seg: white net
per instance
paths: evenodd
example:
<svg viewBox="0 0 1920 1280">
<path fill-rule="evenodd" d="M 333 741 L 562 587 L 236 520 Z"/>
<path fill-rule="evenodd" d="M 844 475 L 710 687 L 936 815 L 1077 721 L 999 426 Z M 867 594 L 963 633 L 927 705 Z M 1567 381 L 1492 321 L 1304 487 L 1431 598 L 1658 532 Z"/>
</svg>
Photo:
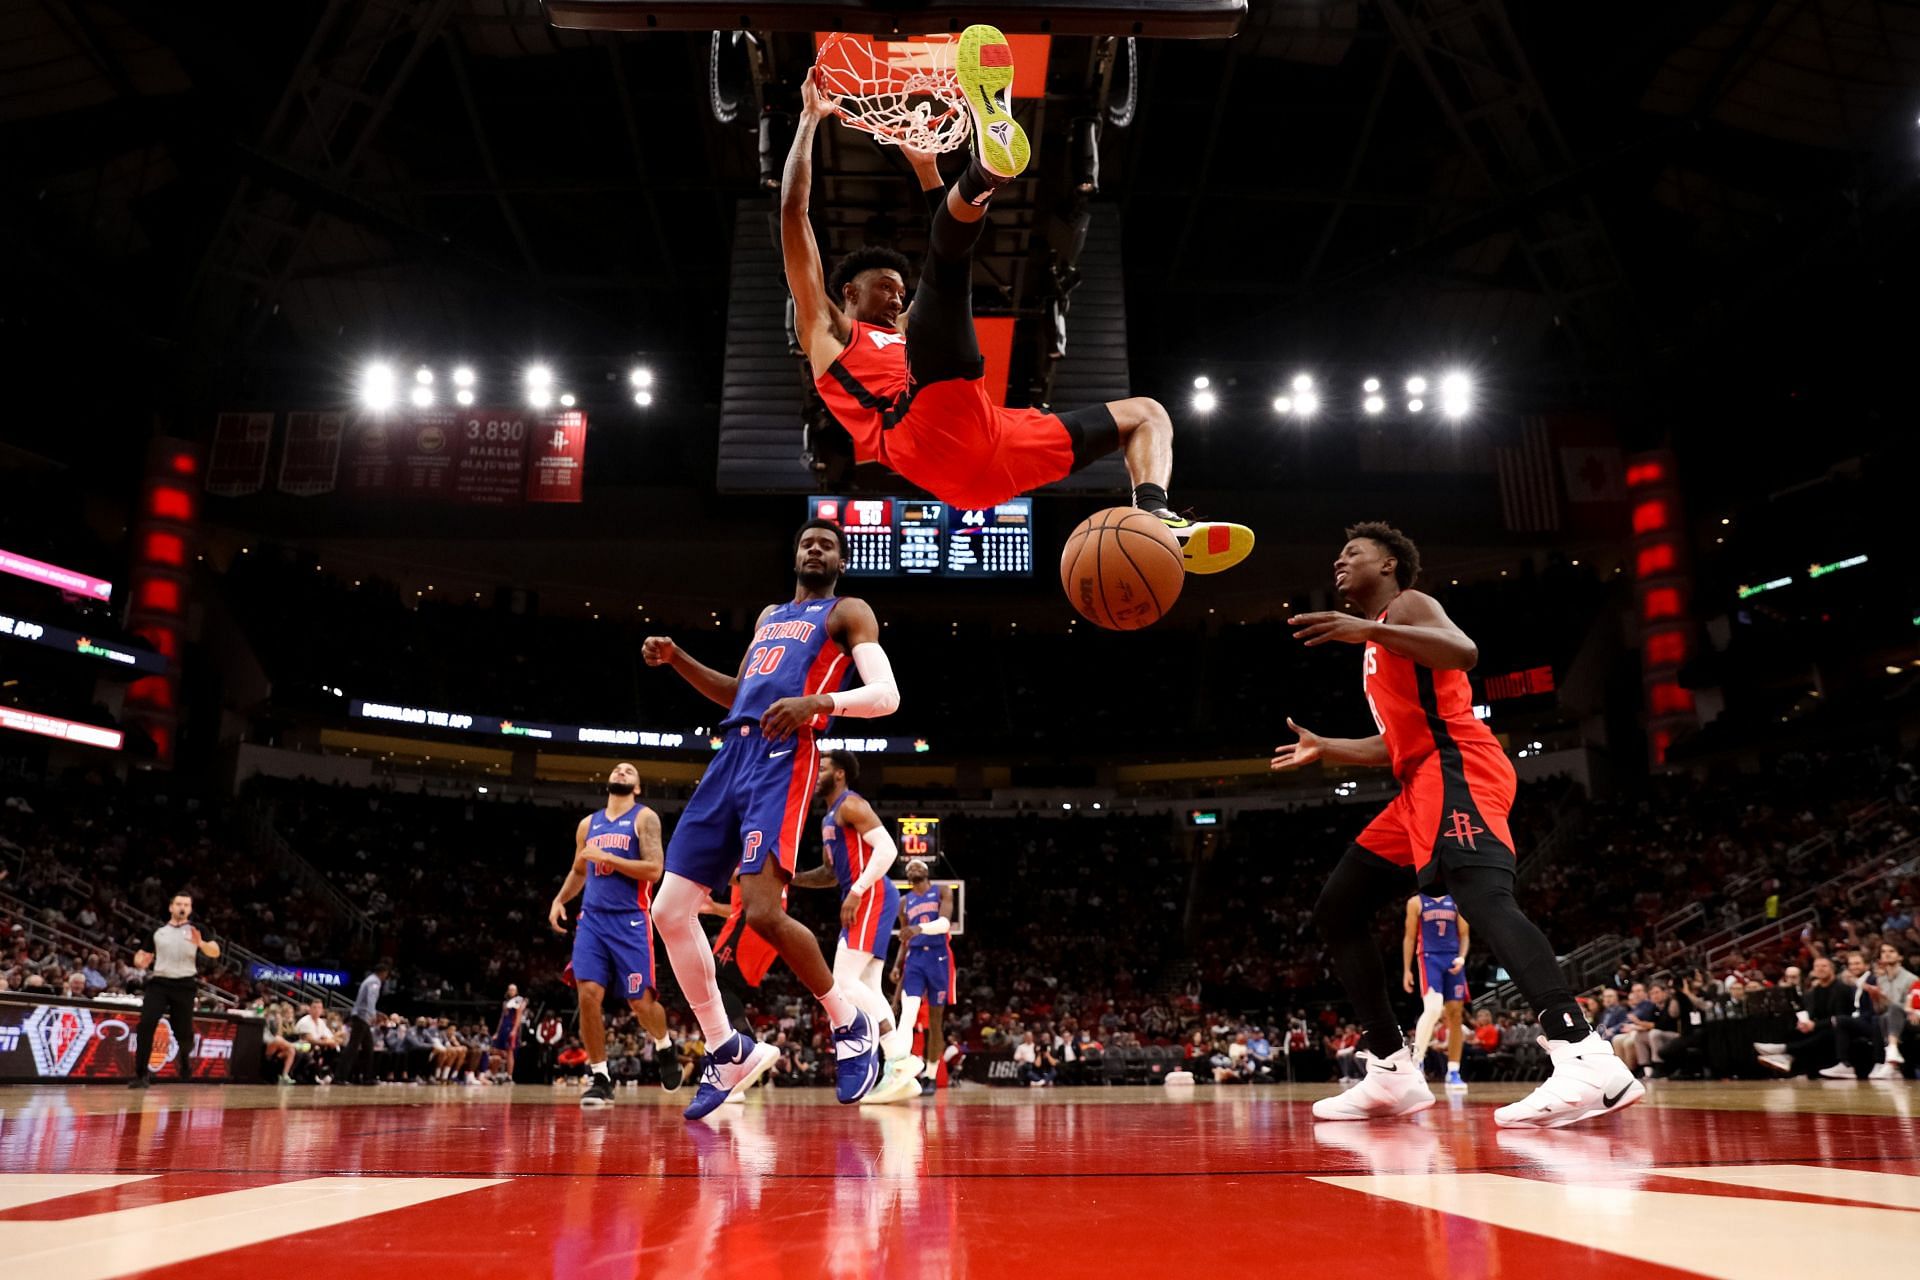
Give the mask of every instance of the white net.
<svg viewBox="0 0 1920 1280">
<path fill-rule="evenodd" d="M 969 136 L 970 120 L 953 68 L 954 36 L 932 36 L 893 41 L 847 33 L 832 33 L 821 45 L 814 68 L 820 87 L 837 99 L 837 114 L 842 122 L 888 143 L 929 152 L 946 152 L 962 146 Z"/>
</svg>

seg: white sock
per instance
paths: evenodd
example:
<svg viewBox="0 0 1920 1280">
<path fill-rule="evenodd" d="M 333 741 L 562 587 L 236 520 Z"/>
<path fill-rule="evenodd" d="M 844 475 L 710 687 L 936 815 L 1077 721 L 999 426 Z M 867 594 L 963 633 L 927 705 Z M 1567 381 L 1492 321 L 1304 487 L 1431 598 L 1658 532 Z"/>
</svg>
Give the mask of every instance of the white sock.
<svg viewBox="0 0 1920 1280">
<path fill-rule="evenodd" d="M 817 998 L 828 1016 L 831 1027 L 836 1030 L 843 1029 L 854 1021 L 858 1008 L 837 983 L 826 992 L 819 994 Z"/>
<path fill-rule="evenodd" d="M 697 920 L 698 907 L 709 896 L 706 888 L 670 872 L 663 877 L 662 886 L 653 903 L 652 917 L 656 930 L 666 946 L 675 978 L 698 1021 L 708 1052 L 716 1050 L 734 1033 L 718 988 L 710 945 Z"/>
<path fill-rule="evenodd" d="M 1440 991 L 1429 991 L 1424 998 L 1422 1012 L 1416 1025 L 1411 1053 L 1413 1062 L 1418 1066 L 1424 1063 L 1433 1032 L 1443 1014 L 1444 1004 Z"/>
<path fill-rule="evenodd" d="M 891 1061 L 903 1058 L 911 1054 L 912 1044 L 912 1031 L 904 1026 L 895 1026 L 892 1030 L 881 1037 L 885 1059 Z"/>
<path fill-rule="evenodd" d="M 609 1076 L 608 1067 L 606 1061 L 601 1061 L 591 1062 L 589 1066 L 591 1074 L 603 1077 Z"/>
<path fill-rule="evenodd" d="M 868 1019 L 876 1034 L 880 1034 L 883 1027 L 890 1027 L 892 1022 L 891 1011 L 883 994 L 863 981 L 862 977 L 871 960 L 865 953 L 857 952 L 842 944 L 836 955 L 833 967 L 836 985 Z"/>
<path fill-rule="evenodd" d="M 672 1042 L 670 1038 L 666 1036 L 655 1038 L 654 1043 L 656 1050 L 662 1052 L 671 1050 L 672 1046 Z"/>
</svg>

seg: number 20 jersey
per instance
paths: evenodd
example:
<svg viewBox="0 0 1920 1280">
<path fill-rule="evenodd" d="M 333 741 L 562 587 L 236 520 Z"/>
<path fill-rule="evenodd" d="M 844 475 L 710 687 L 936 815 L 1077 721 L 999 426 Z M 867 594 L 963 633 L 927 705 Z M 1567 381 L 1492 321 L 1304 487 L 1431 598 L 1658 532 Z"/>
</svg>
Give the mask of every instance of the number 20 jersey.
<svg viewBox="0 0 1920 1280">
<path fill-rule="evenodd" d="M 845 681 L 851 663 L 848 655 L 828 635 L 828 619 L 840 598 L 783 603 L 770 608 L 757 627 L 742 668 L 736 696 L 722 727 L 759 721 L 770 705 L 784 698 L 836 692 Z M 810 728 L 823 728 L 827 719 L 820 716 Z"/>
</svg>

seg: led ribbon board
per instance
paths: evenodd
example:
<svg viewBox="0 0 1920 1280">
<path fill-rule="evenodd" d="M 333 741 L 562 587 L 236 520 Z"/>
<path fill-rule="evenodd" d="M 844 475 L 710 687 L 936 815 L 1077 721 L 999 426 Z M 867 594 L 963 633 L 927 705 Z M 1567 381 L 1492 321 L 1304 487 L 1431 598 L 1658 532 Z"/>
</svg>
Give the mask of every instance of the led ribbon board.
<svg viewBox="0 0 1920 1280">
<path fill-rule="evenodd" d="M 70 594 L 87 596 L 94 599 L 108 600 L 112 593 L 112 583 L 83 573 L 43 562 L 0 548 L 0 572 L 57 588 Z"/>
</svg>

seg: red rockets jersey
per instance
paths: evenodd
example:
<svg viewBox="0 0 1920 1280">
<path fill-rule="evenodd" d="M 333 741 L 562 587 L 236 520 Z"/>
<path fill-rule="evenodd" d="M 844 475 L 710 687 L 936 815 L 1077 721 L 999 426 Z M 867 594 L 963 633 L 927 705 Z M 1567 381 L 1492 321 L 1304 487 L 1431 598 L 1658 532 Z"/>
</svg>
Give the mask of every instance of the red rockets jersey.
<svg viewBox="0 0 1920 1280">
<path fill-rule="evenodd" d="M 1505 757 L 1493 733 L 1474 716 L 1471 686 L 1466 672 L 1457 670 L 1438 671 L 1394 654 L 1378 643 L 1368 642 L 1364 654 L 1363 689 L 1377 727 L 1385 739 L 1395 776 L 1406 781 L 1423 761 L 1447 747 L 1485 748 Z"/>
<path fill-rule="evenodd" d="M 863 462 L 881 459 L 883 434 L 910 406 L 906 338 L 899 330 L 852 320 L 848 344 L 827 371 L 816 380 L 817 389 L 830 412 L 852 437 L 856 459 Z"/>
</svg>

